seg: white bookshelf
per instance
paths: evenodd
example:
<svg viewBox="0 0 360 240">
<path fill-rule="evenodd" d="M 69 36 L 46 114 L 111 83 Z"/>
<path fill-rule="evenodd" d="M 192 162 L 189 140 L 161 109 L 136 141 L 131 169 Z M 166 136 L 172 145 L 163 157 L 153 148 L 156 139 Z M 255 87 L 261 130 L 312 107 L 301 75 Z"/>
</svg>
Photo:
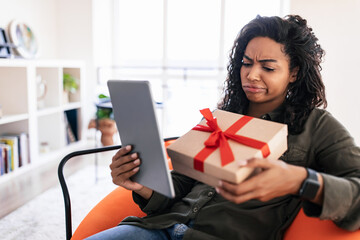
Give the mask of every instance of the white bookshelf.
<svg viewBox="0 0 360 240">
<path fill-rule="evenodd" d="M 86 128 L 83 117 L 84 105 L 85 75 L 85 64 L 81 61 L 53 60 L 33 60 L 11 59 L 0 59 L 0 104 L 2 108 L 3 115 L 0 119 L 0 135 L 11 134 L 18 134 L 24 132 L 28 133 L 31 163 L 4 175 L 0 176 L 0 184 L 13 177 L 18 177 L 37 166 L 41 165 L 54 160 L 60 161 L 61 158 L 71 151 L 84 147 L 86 143 L 84 135 Z M 68 73 L 79 80 L 80 89 L 68 99 L 70 100 L 65 102 L 63 91 L 63 73 Z M 75 117 L 77 124 L 77 141 L 69 144 L 67 140 L 65 113 L 71 111 Z M 46 81 L 47 91 L 41 107 L 38 107 L 37 98 L 37 76 L 41 76 L 42 79 Z M 44 153 L 41 149 L 40 145 L 45 142 L 48 146 L 48 151 Z"/>
</svg>

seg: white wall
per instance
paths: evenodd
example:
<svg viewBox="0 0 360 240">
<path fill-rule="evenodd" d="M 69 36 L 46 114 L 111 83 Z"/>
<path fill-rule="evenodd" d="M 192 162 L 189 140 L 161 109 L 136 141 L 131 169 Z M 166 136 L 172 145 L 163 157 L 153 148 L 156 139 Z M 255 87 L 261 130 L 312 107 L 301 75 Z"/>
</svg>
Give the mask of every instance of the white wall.
<svg viewBox="0 0 360 240">
<path fill-rule="evenodd" d="M 113 43 L 113 30 L 114 32 L 113 15 L 114 11 L 113 0 L 93 0 L 93 50 L 95 58 L 93 60 L 95 66 L 101 66 L 108 65 L 106 66 L 112 65 L 113 51 L 114 48 Z"/>
<path fill-rule="evenodd" d="M 343 0 L 339 1 L 319 0 L 290 0 L 290 13 L 299 15 L 307 19 L 309 24 L 313 29 L 321 45 L 326 52 L 322 73 L 324 82 L 325 83 L 328 102 L 328 109 L 339 121 L 345 125 L 355 139 L 358 145 L 360 145 L 360 96 L 359 92 L 360 88 L 359 62 L 360 50 L 360 29 L 359 24 L 360 4 L 360 0 Z"/>
<path fill-rule="evenodd" d="M 58 50 L 57 46 L 58 44 L 57 15 L 58 17 L 57 6 L 57 0 L 10 0 L 0 0 L 0 6 L 1 11 L 0 16 L 0 27 L 5 28 L 7 27 L 11 20 L 16 19 L 20 20 L 28 24 L 34 32 L 38 42 L 39 46 L 39 56 L 42 58 L 56 58 Z"/>
<path fill-rule="evenodd" d="M 96 79 L 96 69 L 94 65 L 93 40 L 93 23 L 92 0 L 57 0 L 57 13 L 58 15 L 57 20 L 58 24 L 57 29 L 57 33 L 58 43 L 57 47 L 58 51 L 57 58 L 62 59 L 79 59 L 84 61 L 86 65 L 86 73 L 85 77 L 86 85 L 85 98 L 89 103 L 85 111 L 85 116 L 86 122 L 91 118 L 93 118 L 95 113 L 95 108 L 93 104 L 93 96 Z"/>
</svg>

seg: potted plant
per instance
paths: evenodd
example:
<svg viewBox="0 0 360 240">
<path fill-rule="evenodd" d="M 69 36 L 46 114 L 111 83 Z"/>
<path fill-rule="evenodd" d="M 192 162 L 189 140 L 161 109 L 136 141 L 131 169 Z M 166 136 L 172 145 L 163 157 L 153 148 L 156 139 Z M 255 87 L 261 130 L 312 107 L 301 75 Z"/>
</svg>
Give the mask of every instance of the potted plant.
<svg viewBox="0 0 360 240">
<path fill-rule="evenodd" d="M 79 84 L 77 79 L 70 74 L 68 73 L 64 73 L 63 76 L 63 91 L 64 95 L 63 97 L 64 103 L 68 103 L 70 98 L 71 94 L 75 94 L 79 88 Z"/>
<path fill-rule="evenodd" d="M 114 143 L 113 136 L 117 131 L 116 125 L 114 120 L 113 117 L 113 112 L 111 102 L 109 97 L 101 93 L 98 97 L 100 102 L 96 104 L 97 109 L 96 112 L 96 117 L 95 119 L 91 119 L 88 128 L 95 128 L 101 131 L 101 142 L 103 146 L 107 146 L 115 144 Z"/>
</svg>

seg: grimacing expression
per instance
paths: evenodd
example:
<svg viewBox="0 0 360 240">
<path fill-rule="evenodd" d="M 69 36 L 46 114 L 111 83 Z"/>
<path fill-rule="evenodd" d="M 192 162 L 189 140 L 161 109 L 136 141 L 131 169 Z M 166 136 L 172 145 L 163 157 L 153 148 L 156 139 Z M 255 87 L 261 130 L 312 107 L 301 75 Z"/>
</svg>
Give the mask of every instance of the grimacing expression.
<svg viewBox="0 0 360 240">
<path fill-rule="evenodd" d="M 256 37 L 249 41 L 242 60 L 243 62 L 240 72 L 242 87 L 250 103 L 263 104 L 278 106 L 283 102 L 286 96 L 289 83 L 296 81 L 296 74 L 289 71 L 289 57 L 282 51 L 283 45 L 267 37 Z"/>
</svg>

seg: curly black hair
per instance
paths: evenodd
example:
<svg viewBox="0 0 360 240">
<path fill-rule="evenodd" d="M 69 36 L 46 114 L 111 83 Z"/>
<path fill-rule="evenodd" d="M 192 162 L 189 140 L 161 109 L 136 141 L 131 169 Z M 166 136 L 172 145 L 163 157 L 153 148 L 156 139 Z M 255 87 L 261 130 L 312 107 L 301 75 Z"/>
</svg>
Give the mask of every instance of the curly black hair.
<svg viewBox="0 0 360 240">
<path fill-rule="evenodd" d="M 302 132 L 306 121 L 310 113 L 314 108 L 322 105 L 326 109 L 327 103 L 325 93 L 325 89 L 320 72 L 321 68 L 320 64 L 325 53 L 318 43 L 318 39 L 314 34 L 312 28 L 308 26 L 306 20 L 297 15 L 288 15 L 282 18 L 276 16 L 270 17 L 264 17 L 258 16 L 242 28 L 238 35 L 230 52 L 230 61 L 227 67 L 228 73 L 224 88 L 224 97 L 218 106 L 221 109 L 237 113 L 246 114 L 247 108 L 249 103 L 241 84 L 240 70 L 244 53 L 249 41 L 256 37 L 267 37 L 283 45 L 283 52 L 289 57 L 290 61 L 289 67 L 290 72 L 296 69 L 298 70 L 296 80 L 288 85 L 288 93 L 285 102 L 285 106 L 284 123 L 288 125 L 290 134 L 298 134 Z"/>
</svg>

